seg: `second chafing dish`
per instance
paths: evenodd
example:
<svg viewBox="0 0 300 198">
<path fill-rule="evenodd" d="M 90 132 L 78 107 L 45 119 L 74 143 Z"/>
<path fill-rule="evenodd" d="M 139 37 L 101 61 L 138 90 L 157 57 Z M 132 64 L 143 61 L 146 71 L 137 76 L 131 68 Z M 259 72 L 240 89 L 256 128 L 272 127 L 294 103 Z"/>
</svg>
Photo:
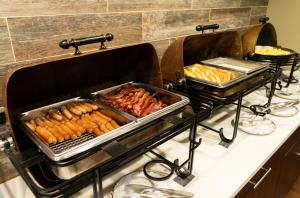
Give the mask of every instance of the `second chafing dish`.
<svg viewBox="0 0 300 198">
<path fill-rule="evenodd" d="M 240 82 L 248 79 L 270 68 L 261 64 L 249 61 L 246 61 L 229 58 L 219 57 L 220 58 L 211 59 L 199 62 L 202 64 L 206 66 L 218 68 L 227 71 L 232 72 L 236 74 L 235 78 L 234 78 L 223 83 L 217 83 L 193 77 L 187 76 L 185 77 L 189 80 L 221 89 L 230 87 L 231 86 Z M 187 66 L 185 67 L 189 67 L 191 66 Z"/>
<path fill-rule="evenodd" d="M 26 126 L 25 122 L 36 118 L 40 116 L 44 116 L 49 109 L 56 109 L 73 102 L 92 102 L 91 100 L 78 98 L 72 98 L 74 99 L 67 100 L 46 106 L 26 112 L 21 114 L 18 120 L 20 125 L 31 139 L 51 160 L 56 161 L 61 161 L 83 152 L 89 149 L 99 145 L 116 137 L 121 135 L 134 128 L 134 123 L 132 118 L 128 117 L 121 112 L 119 112 L 108 107 L 103 107 L 118 114 L 124 118 L 125 123 L 119 127 L 106 133 L 102 135 L 98 136 L 92 133 L 85 133 L 76 139 L 72 139 L 66 140 L 62 142 L 54 144 L 47 144 L 27 126 Z"/>
</svg>

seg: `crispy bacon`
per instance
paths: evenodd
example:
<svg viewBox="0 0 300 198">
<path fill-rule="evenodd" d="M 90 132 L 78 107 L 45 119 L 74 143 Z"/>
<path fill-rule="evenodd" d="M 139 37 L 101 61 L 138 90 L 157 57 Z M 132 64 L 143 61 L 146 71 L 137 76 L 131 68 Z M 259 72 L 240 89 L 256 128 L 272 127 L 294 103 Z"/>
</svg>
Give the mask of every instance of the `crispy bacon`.
<svg viewBox="0 0 300 198">
<path fill-rule="evenodd" d="M 120 110 L 131 114 L 137 117 L 143 117 L 161 109 L 167 106 L 166 104 L 165 104 L 161 101 L 156 99 L 154 94 L 151 95 L 151 93 L 147 91 L 143 88 L 140 88 L 136 87 L 130 83 L 129 83 L 123 87 L 117 94 L 113 95 L 102 95 L 103 98 L 105 102 L 116 108 Z"/>
</svg>

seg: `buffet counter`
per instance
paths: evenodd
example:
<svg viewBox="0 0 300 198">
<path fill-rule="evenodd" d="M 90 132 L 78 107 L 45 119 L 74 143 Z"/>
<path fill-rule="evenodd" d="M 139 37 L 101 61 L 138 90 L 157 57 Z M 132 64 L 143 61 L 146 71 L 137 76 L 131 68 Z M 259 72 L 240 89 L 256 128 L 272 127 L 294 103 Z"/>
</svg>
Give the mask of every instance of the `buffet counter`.
<svg viewBox="0 0 300 198">
<path fill-rule="evenodd" d="M 252 135 L 239 131 L 234 143 L 227 148 L 219 145 L 219 135 L 201 127 L 198 127 L 198 137 L 202 137 L 202 143 L 195 151 L 193 174 L 196 177 L 184 187 L 178 187 L 186 191 L 193 192 L 195 197 L 231 197 L 236 195 L 268 160 L 293 133 L 300 126 L 300 115 L 299 113 L 292 117 L 280 117 L 267 115 L 276 125 L 276 130 L 269 135 L 263 136 Z M 172 161 L 180 156 L 184 156 L 188 154 L 188 133 L 182 133 L 182 134 L 163 144 L 155 150 L 162 154 L 167 153 L 167 158 Z M 141 169 L 145 163 L 155 156 L 148 153 L 138 159 L 116 171 L 115 173 L 104 178 L 103 185 L 106 190 L 106 197 L 110 197 L 110 192 L 116 182 L 123 176 L 133 171 Z M 233 128 L 231 122 L 234 118 L 235 106 L 231 105 L 219 110 L 219 111 L 204 123 L 217 129 L 223 127 L 225 135 L 231 136 Z M 34 197 L 28 188 L 19 176 L 0 185 L 0 190 L 5 198 L 14 197 Z M 251 104 L 260 103 L 266 100 L 263 90 L 258 90 L 244 98 L 243 104 Z M 93 192 L 92 186 L 77 193 L 77 196 L 91 197 Z M 274 102 L 285 101 L 274 96 Z"/>
</svg>

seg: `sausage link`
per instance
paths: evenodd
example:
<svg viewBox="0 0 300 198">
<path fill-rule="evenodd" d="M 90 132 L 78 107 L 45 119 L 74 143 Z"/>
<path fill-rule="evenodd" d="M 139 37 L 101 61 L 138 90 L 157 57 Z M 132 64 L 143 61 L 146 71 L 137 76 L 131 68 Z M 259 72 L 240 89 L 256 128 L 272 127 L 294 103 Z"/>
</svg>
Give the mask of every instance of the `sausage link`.
<svg viewBox="0 0 300 198">
<path fill-rule="evenodd" d="M 84 103 L 93 109 L 91 110 L 98 110 L 99 107 L 97 105 L 87 102 Z"/>
<path fill-rule="evenodd" d="M 63 106 L 62 105 L 61 110 L 64 116 L 65 115 L 68 119 L 72 119 L 73 115 L 72 114 L 66 107 L 67 106 Z"/>
<path fill-rule="evenodd" d="M 51 109 L 49 110 L 48 111 L 50 115 L 50 116 L 59 121 L 63 120 L 62 119 L 61 113 L 59 111 L 55 111 Z"/>
<path fill-rule="evenodd" d="M 81 111 L 80 111 L 75 108 L 70 104 L 66 104 L 68 105 L 66 106 L 69 111 L 76 115 L 81 115 L 82 114 Z"/>
<path fill-rule="evenodd" d="M 64 138 L 66 140 L 70 139 L 71 135 L 67 132 L 60 127 L 62 126 L 55 125 L 54 127 Z"/>
<path fill-rule="evenodd" d="M 99 111 L 101 112 L 101 113 L 109 117 L 110 117 L 115 120 L 121 124 L 125 124 L 126 122 L 126 118 L 121 115 L 118 115 L 120 114 L 114 112 L 107 109 L 103 109 Z"/>
<path fill-rule="evenodd" d="M 77 103 L 73 103 L 75 107 L 83 113 L 87 113 L 87 110 L 86 109 L 82 107 L 80 102 L 75 102 Z"/>
<path fill-rule="evenodd" d="M 119 125 L 118 125 L 116 121 L 112 120 L 110 122 L 113 127 L 115 128 L 119 128 L 121 126 Z"/>
<path fill-rule="evenodd" d="M 37 128 L 36 126 L 36 131 L 40 137 L 42 137 L 43 140 L 48 144 L 56 144 L 57 142 L 56 138 L 49 132 L 46 128 L 38 126 Z"/>
<path fill-rule="evenodd" d="M 46 129 L 56 138 L 58 142 L 63 142 L 64 140 L 64 138 L 55 128 L 49 127 Z"/>
<path fill-rule="evenodd" d="M 37 126 L 29 122 L 25 122 L 26 126 L 28 127 L 33 131 L 35 131 L 36 127 Z"/>
</svg>

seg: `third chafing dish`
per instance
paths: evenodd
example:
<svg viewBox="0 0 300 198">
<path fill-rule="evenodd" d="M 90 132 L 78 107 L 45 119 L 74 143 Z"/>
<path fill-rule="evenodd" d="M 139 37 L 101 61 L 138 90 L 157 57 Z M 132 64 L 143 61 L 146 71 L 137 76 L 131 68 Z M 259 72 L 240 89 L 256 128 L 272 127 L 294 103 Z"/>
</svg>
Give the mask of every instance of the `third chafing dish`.
<svg viewBox="0 0 300 198">
<path fill-rule="evenodd" d="M 255 51 L 255 53 L 260 55 L 277 56 L 285 56 L 294 54 L 294 52 L 288 49 L 281 48 L 277 47 L 267 46 L 256 46 Z"/>
</svg>

